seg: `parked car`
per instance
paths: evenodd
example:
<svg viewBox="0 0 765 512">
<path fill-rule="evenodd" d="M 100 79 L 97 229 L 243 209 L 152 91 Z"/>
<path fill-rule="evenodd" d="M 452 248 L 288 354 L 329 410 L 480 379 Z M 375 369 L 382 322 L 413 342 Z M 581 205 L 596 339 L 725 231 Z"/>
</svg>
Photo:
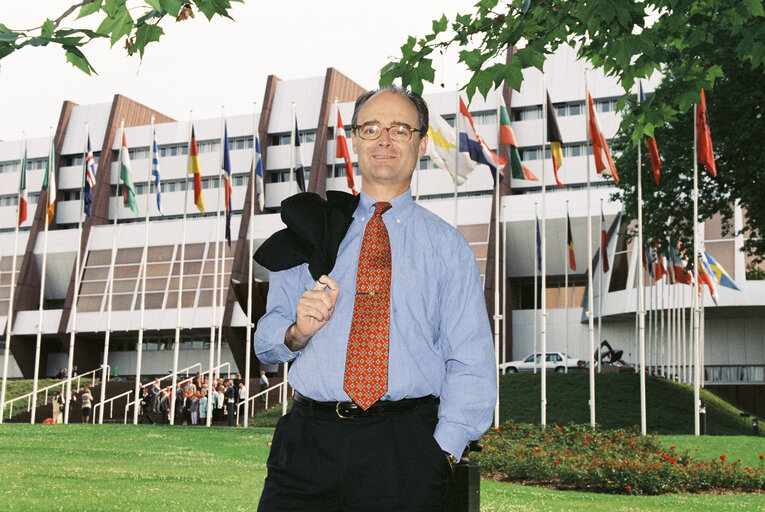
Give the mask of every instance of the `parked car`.
<svg viewBox="0 0 765 512">
<path fill-rule="evenodd" d="M 567 366 L 569 370 L 585 369 L 585 361 L 571 358 L 560 352 L 546 352 L 545 367 L 548 371 L 564 372 Z M 534 371 L 534 368 L 541 369 L 541 353 L 532 353 L 523 359 L 500 364 L 500 371 L 509 373 L 513 373 L 521 371 Z"/>
</svg>

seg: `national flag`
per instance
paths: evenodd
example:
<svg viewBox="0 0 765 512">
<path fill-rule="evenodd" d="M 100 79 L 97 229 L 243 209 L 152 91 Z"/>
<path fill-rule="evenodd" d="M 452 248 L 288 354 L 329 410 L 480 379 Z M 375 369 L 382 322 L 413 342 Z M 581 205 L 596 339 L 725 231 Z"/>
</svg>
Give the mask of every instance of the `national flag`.
<svg viewBox="0 0 765 512">
<path fill-rule="evenodd" d="M 658 244 L 654 243 L 652 247 L 651 246 L 654 279 L 658 281 L 662 279 L 667 273 L 664 264 L 663 257 L 659 250 Z"/>
<path fill-rule="evenodd" d="M 651 248 L 649 244 L 645 244 L 643 248 L 643 265 L 652 279 L 655 280 L 655 276 L 654 272 L 655 268 L 653 264 L 653 258 Z"/>
<path fill-rule="evenodd" d="M 154 130 L 152 134 L 152 151 L 151 174 L 154 178 L 155 190 L 156 194 L 157 208 L 160 214 L 164 215 L 161 205 L 161 192 L 160 179 L 159 156 L 158 147 L 156 137 L 156 130 Z"/>
<path fill-rule="evenodd" d="M 256 188 L 256 192 L 260 211 L 263 212 L 265 203 L 264 198 L 264 175 L 258 134 L 254 134 L 255 160 L 253 163 L 255 170 Z"/>
<path fill-rule="evenodd" d="M 51 144 L 42 186 L 40 189 L 46 191 L 46 207 L 47 222 L 49 225 L 55 215 L 55 203 L 57 190 L 55 176 L 55 152 L 53 139 L 51 139 Z"/>
<path fill-rule="evenodd" d="M 461 152 L 457 146 L 457 138 L 455 128 L 451 126 L 433 109 L 429 107 L 429 120 L 427 154 L 436 167 L 447 170 L 457 185 L 463 184 L 477 165 L 476 161 L 471 160 L 468 153 Z"/>
<path fill-rule="evenodd" d="M 193 124 L 191 130 L 191 139 L 189 147 L 189 166 L 188 173 L 193 174 L 194 194 L 194 202 L 200 212 L 204 215 L 205 211 L 204 202 L 202 192 L 201 169 L 199 161 L 197 141 L 196 141 Z"/>
<path fill-rule="evenodd" d="M 536 218 L 536 244 L 537 264 L 537 268 L 541 273 L 541 261 L 542 263 L 541 248 L 542 243 L 541 240 L 541 235 L 538 215 Z"/>
<path fill-rule="evenodd" d="M 588 90 L 587 94 L 589 114 L 589 134 L 593 149 L 596 170 L 600 174 L 608 176 L 612 176 L 615 184 L 619 183 L 617 172 L 606 138 L 601 128 L 594 106 L 594 102 Z"/>
<path fill-rule="evenodd" d="M 19 227 L 27 218 L 27 213 L 28 207 L 26 185 L 27 163 L 27 149 L 25 144 L 23 158 L 21 164 L 18 199 L 18 213 L 17 218 Z"/>
<path fill-rule="evenodd" d="M 125 134 L 123 129 L 122 138 L 122 146 L 120 154 L 120 179 L 123 185 L 122 189 L 123 193 L 123 204 L 129 208 L 134 214 L 138 214 L 138 210 L 135 191 L 135 188 L 132 177 L 131 165 L 128 146 L 127 146 Z"/>
<path fill-rule="evenodd" d="M 338 108 L 337 114 L 336 135 L 336 158 L 343 158 L 345 162 L 345 165 L 347 184 L 349 188 L 354 195 L 359 194 L 355 184 L 353 167 L 342 121 L 340 112 Z"/>
<path fill-rule="evenodd" d="M 535 175 L 522 163 L 518 146 L 510 121 L 510 116 L 502 95 L 498 92 L 499 101 L 500 121 L 499 144 L 509 145 L 508 151 L 510 156 L 511 168 L 511 178 L 516 179 L 534 181 L 539 181 L 538 177 Z"/>
<path fill-rule="evenodd" d="M 459 119 L 462 129 L 459 134 L 459 151 L 468 153 L 470 159 L 474 161 L 478 164 L 484 164 L 488 166 L 494 178 L 494 182 L 496 185 L 496 179 L 497 169 L 499 165 L 499 180 L 503 180 L 503 168 L 506 163 L 505 159 L 492 152 L 476 130 L 472 117 L 460 96 L 460 106 Z"/>
<path fill-rule="evenodd" d="M 605 273 L 609 272 L 610 268 L 608 258 L 608 238 L 605 220 L 604 214 L 601 208 L 601 243 L 602 265 L 603 272 Z"/>
<path fill-rule="evenodd" d="M 691 285 L 693 278 L 693 273 L 687 270 L 687 259 L 683 258 L 678 247 L 670 247 L 670 258 L 672 261 L 672 268 L 674 271 L 674 280 L 679 283 Z"/>
<path fill-rule="evenodd" d="M 656 141 L 653 137 L 644 136 L 643 140 L 649 154 L 653 174 L 656 185 L 659 185 L 660 179 L 661 162 Z M 642 81 L 639 81 L 639 94 L 641 103 L 645 101 L 645 97 L 642 85 Z"/>
<path fill-rule="evenodd" d="M 92 211 L 93 193 L 96 183 L 96 177 L 95 160 L 92 149 L 90 138 L 88 133 L 86 141 L 86 159 L 84 167 L 85 181 L 83 195 L 84 212 L 90 219 L 92 216 Z"/>
<path fill-rule="evenodd" d="M 743 291 L 740 288 L 724 269 L 709 253 L 705 251 L 704 254 L 707 260 L 712 275 L 714 275 L 715 280 L 722 286 L 739 291 Z"/>
<path fill-rule="evenodd" d="M 699 268 L 699 284 L 698 293 L 701 294 L 702 284 L 706 284 L 708 286 L 710 294 L 715 304 L 718 305 L 719 297 L 717 286 L 717 281 L 712 276 L 713 272 L 706 257 L 706 253 L 702 252 L 698 258 Z"/>
<path fill-rule="evenodd" d="M 225 232 L 225 237 L 230 250 L 231 246 L 231 222 L 232 210 L 231 197 L 232 193 L 231 180 L 231 168 L 229 148 L 229 142 L 227 132 L 227 125 L 224 121 L 223 161 L 222 164 L 223 177 L 225 213 L 226 217 Z"/>
<path fill-rule="evenodd" d="M 716 177 L 716 167 L 711 138 L 710 124 L 709 122 L 704 90 L 702 88 L 700 96 L 700 104 L 696 110 L 696 129 L 697 159 L 698 163 L 704 164 L 708 172 Z"/>
<path fill-rule="evenodd" d="M 558 177 L 558 171 L 563 162 L 562 145 L 562 139 L 554 108 L 550 98 L 549 93 L 547 93 L 547 142 L 550 142 L 550 146 L 553 163 L 554 174 L 556 182 L 559 187 L 564 187 Z"/>
<path fill-rule="evenodd" d="M 295 123 L 293 141 L 293 147 L 295 154 L 295 177 L 298 187 L 301 192 L 306 192 L 307 189 L 305 181 L 305 175 L 299 130 L 297 120 L 295 117 Z"/>
<path fill-rule="evenodd" d="M 574 250 L 574 246 L 571 227 L 570 218 L 567 212 L 567 238 L 568 250 L 569 266 L 572 271 L 576 271 L 576 263 Z"/>
</svg>

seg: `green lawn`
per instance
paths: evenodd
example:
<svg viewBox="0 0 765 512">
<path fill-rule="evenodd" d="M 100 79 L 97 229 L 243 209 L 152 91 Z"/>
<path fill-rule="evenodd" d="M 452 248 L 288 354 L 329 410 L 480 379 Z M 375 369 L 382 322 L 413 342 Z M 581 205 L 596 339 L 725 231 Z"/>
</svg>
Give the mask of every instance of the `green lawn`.
<svg viewBox="0 0 765 512">
<path fill-rule="evenodd" d="M 705 460 L 725 455 L 728 462 L 740 460 L 743 465 L 755 467 L 761 465 L 765 465 L 765 460 L 760 460 L 760 455 L 765 455 L 765 437 L 745 436 L 701 436 L 697 437 L 692 435 L 671 435 L 659 437 L 666 450 L 673 445 L 677 447 L 676 451 L 688 450 L 691 457 L 701 460 Z"/>
<path fill-rule="evenodd" d="M 0 476 L 0 510 L 36 511 L 129 510 L 195 511 L 199 510 L 254 511 L 266 472 L 265 464 L 273 428 L 180 427 L 104 425 L 45 425 L 5 424 L 0 427 Z M 654 497 L 615 496 L 542 489 L 483 480 L 482 484 L 481 511 L 581 511 L 644 510 L 668 511 L 765 510 L 765 494 L 715 495 L 669 495 Z M 761 441 L 756 438 L 716 438 L 710 446 L 705 445 L 708 438 L 697 440 L 689 436 L 668 436 L 662 440 L 684 447 L 699 441 L 700 450 L 715 455 L 723 442 L 730 456 L 756 451 Z"/>
</svg>

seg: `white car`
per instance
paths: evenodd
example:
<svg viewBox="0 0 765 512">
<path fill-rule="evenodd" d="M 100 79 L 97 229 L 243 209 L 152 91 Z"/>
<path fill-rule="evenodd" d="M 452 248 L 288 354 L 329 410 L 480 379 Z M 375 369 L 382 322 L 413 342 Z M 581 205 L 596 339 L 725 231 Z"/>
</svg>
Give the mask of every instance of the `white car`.
<svg viewBox="0 0 765 512">
<path fill-rule="evenodd" d="M 564 372 L 566 367 L 570 370 L 585 369 L 585 361 L 571 358 L 560 352 L 546 352 L 545 368 L 549 371 Z M 500 364 L 500 371 L 504 373 L 513 373 L 521 371 L 534 371 L 535 367 L 541 371 L 541 353 L 533 353 L 523 359 Z"/>
</svg>

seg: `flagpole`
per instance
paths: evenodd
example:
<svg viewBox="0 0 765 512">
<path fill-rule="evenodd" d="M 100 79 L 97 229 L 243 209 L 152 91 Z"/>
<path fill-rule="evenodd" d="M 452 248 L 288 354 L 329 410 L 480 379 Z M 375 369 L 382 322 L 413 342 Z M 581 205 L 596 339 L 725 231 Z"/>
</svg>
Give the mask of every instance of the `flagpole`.
<svg viewBox="0 0 765 512">
<path fill-rule="evenodd" d="M 700 435 L 700 341 L 700 320 L 699 295 L 699 269 L 698 261 L 700 253 L 700 247 L 698 231 L 698 195 L 699 191 L 698 182 L 698 161 L 697 132 L 698 106 L 694 103 L 693 158 L 693 243 L 694 249 L 693 258 L 694 280 L 693 327 L 694 391 L 694 432 L 696 436 Z"/>
<path fill-rule="evenodd" d="M 12 337 L 14 296 L 16 276 L 16 267 L 20 222 L 19 222 L 22 203 L 21 190 L 21 185 L 18 192 L 16 223 L 14 241 L 14 250 L 12 256 L 12 261 L 10 290 L 5 342 L 2 383 L 2 388 L 0 392 L 0 425 L 3 421 L 5 412 L 5 402 L 9 361 L 10 355 L 10 345 Z M 26 154 L 26 138 L 24 133 L 22 140 L 23 150 L 22 155 Z M 23 156 L 22 165 L 24 165 L 26 160 Z M 20 176 L 21 181 L 21 172 L 25 172 L 25 169 L 21 169 Z"/>
<path fill-rule="evenodd" d="M 503 255 L 502 276 L 502 287 L 503 291 L 502 298 L 502 363 L 507 362 L 507 322 L 508 318 L 507 313 L 507 293 L 506 289 L 507 283 L 507 224 L 506 205 L 502 205 L 502 227 L 502 251 Z M 503 374 L 507 370 L 503 370 Z"/>
<path fill-rule="evenodd" d="M 590 366 L 589 364 L 590 418 L 590 422 L 593 427 L 596 422 L 595 407 L 595 384 L 594 331 L 593 302 L 594 302 L 592 266 L 593 257 L 592 252 L 592 247 L 591 196 L 590 162 L 589 151 L 589 147 L 591 143 L 589 132 L 589 108 L 585 108 L 585 131 L 588 141 L 586 164 L 587 187 L 587 233 L 588 241 L 587 245 L 588 251 L 588 302 L 588 310 L 586 313 L 588 320 L 589 350 Z M 588 72 L 585 68 L 585 91 L 588 92 Z"/>
<path fill-rule="evenodd" d="M 255 140 L 258 128 L 258 118 L 256 108 L 256 104 L 254 101 L 253 112 L 253 160 L 252 173 L 250 177 L 251 196 L 248 227 L 249 225 L 248 244 L 248 278 L 247 313 L 247 326 L 245 340 L 245 379 L 247 380 L 249 389 L 251 358 L 252 331 L 255 327 L 253 323 L 252 314 L 253 273 L 254 271 L 253 263 L 254 249 L 254 225 L 256 193 L 257 151 Z M 245 404 L 245 409 L 244 428 L 248 427 L 248 422 L 249 408 Z M 335 118 L 336 131 L 337 131 L 337 114 Z M 336 112 L 337 113 L 337 98 L 335 98 Z M 337 141 L 337 133 L 335 133 L 335 141 Z"/>
<path fill-rule="evenodd" d="M 100 392 L 99 424 L 103 424 L 104 406 L 108 373 L 108 358 L 111 329 L 111 322 L 113 299 L 113 292 L 115 265 L 117 246 L 117 222 L 119 214 L 119 188 L 122 164 L 123 152 L 127 150 L 126 145 L 122 143 L 124 140 L 124 119 L 122 119 L 120 133 L 120 143 L 119 160 L 120 172 L 118 173 L 115 197 L 116 200 L 113 215 L 113 233 L 111 254 L 107 285 L 108 286 L 107 305 L 107 323 L 104 341 L 104 345 L 102 367 L 102 374 Z"/>
<path fill-rule="evenodd" d="M 185 254 L 186 230 L 187 209 L 189 182 L 189 171 L 191 160 L 191 135 L 193 130 L 192 115 L 193 110 L 189 110 L 189 135 L 187 166 L 184 191 L 184 204 L 182 222 L 182 234 L 181 251 L 179 265 L 179 270 L 177 302 L 177 313 L 174 345 L 172 383 L 172 391 L 171 398 L 169 424 L 174 426 L 176 402 L 178 398 L 177 393 L 177 379 L 180 339 L 180 335 L 182 319 L 182 300 Z"/>
<path fill-rule="evenodd" d="M 499 220 L 500 216 L 499 171 L 499 129 L 500 125 L 498 121 L 497 126 L 497 144 L 496 163 L 497 167 L 495 174 L 494 200 L 495 204 L 494 212 L 495 220 L 494 226 L 495 230 L 494 273 L 494 331 L 495 369 L 497 390 L 499 388 L 499 370 L 500 340 L 500 322 L 503 318 L 500 314 L 500 295 L 499 291 L 500 281 L 500 235 L 499 230 L 500 224 Z M 499 428 L 499 393 L 497 393 L 497 397 L 495 405 L 495 428 Z M 499 120 L 499 94 L 501 94 L 501 87 L 497 90 L 496 101 L 496 110 L 497 120 Z M 455 179 L 455 195 L 457 189 Z"/>
<path fill-rule="evenodd" d="M 541 307 L 542 311 L 540 329 L 541 353 L 541 362 L 542 366 L 541 375 L 541 423 L 544 429 L 547 423 L 546 416 L 546 399 L 547 395 L 546 380 L 546 351 L 547 347 L 546 326 L 547 309 L 546 294 L 546 199 L 545 172 L 547 132 L 546 128 L 547 114 L 547 104 L 546 100 L 547 94 L 546 82 L 543 73 L 543 126 L 542 130 L 543 134 L 542 155 L 542 199 L 541 203 L 542 215 L 541 240 Z"/>
<path fill-rule="evenodd" d="M 566 243 L 564 249 L 564 287 L 565 291 L 564 312 L 564 353 L 567 358 L 568 356 L 568 297 L 569 299 L 568 290 L 568 270 L 570 263 L 570 256 L 568 250 L 568 236 L 565 237 Z M 568 234 L 569 212 L 569 200 L 565 200 L 566 212 L 566 231 Z M 565 364 L 564 372 L 568 374 L 568 363 Z"/>
<path fill-rule="evenodd" d="M 46 276 L 47 255 L 49 224 L 50 221 L 49 212 L 51 189 L 56 186 L 55 179 L 55 158 L 53 144 L 53 130 L 51 126 L 50 133 L 50 144 L 47 173 L 49 173 L 47 183 L 45 212 L 44 217 L 44 242 L 39 301 L 38 329 L 37 331 L 35 355 L 32 400 L 30 423 L 34 425 L 35 421 L 37 402 L 37 395 L 41 346 L 41 342 L 43 327 L 43 318 Z"/>
<path fill-rule="evenodd" d="M 644 275 L 642 265 L 638 264 L 638 338 L 639 348 L 638 352 L 640 373 L 639 381 L 640 391 L 641 434 L 646 435 L 647 431 L 647 412 L 646 391 L 645 368 L 645 302 Z M 637 145 L 637 183 L 638 233 L 639 261 L 642 260 L 642 253 L 644 245 L 643 234 L 642 187 L 642 152 L 640 146 L 640 142 Z M 640 99 L 640 93 L 637 99 L 639 105 Z"/>
<path fill-rule="evenodd" d="M 64 423 L 69 424 L 70 404 L 74 349 L 76 338 L 77 301 L 80 284 L 81 246 L 82 224 L 82 220 L 84 200 L 84 192 L 88 162 L 87 157 L 88 152 L 89 130 L 89 126 L 87 122 L 85 124 L 85 134 L 83 156 L 83 176 L 82 185 L 80 191 L 80 198 L 78 214 L 77 243 L 74 272 L 75 274 L 75 283 L 71 313 L 72 323 L 70 333 L 70 338 L 67 371 L 67 380 L 65 398 Z"/>
<path fill-rule="evenodd" d="M 601 345 L 603 340 L 602 337 L 602 318 L 603 314 L 602 310 L 603 304 L 603 275 L 605 272 L 605 266 L 603 265 L 603 261 L 607 261 L 608 257 L 607 248 L 608 250 L 608 241 L 606 238 L 606 243 L 601 245 L 601 272 L 598 273 L 599 289 L 598 321 L 597 332 L 598 341 L 597 342 L 598 364 L 598 374 L 602 373 L 602 360 Z M 601 215 L 604 220 L 603 207 L 603 197 L 600 200 Z M 605 230 L 605 225 L 601 228 Z"/>
<path fill-rule="evenodd" d="M 291 135 L 290 167 L 290 185 L 289 194 L 291 197 L 294 193 L 295 173 L 295 161 L 296 141 L 297 135 L 295 131 L 296 123 L 296 104 L 293 100 L 292 105 L 292 112 Z"/>
<path fill-rule="evenodd" d="M 537 279 L 539 262 L 537 256 L 537 251 L 541 251 L 541 247 L 537 244 L 538 237 L 540 236 L 538 231 L 539 227 L 538 220 L 537 201 L 534 202 L 535 218 L 535 240 L 534 265 L 534 295 L 533 334 L 534 332 L 533 340 L 534 344 L 533 348 L 534 356 L 533 373 L 536 374 L 538 363 L 537 359 L 539 355 L 538 350 L 537 336 L 538 318 L 538 312 L 537 308 L 538 304 L 538 277 Z M 543 174 L 542 179 L 544 184 L 544 176 Z"/>
<path fill-rule="evenodd" d="M 337 149 L 338 121 L 337 123 L 339 110 L 338 102 L 338 98 L 336 95 L 334 98 L 334 113 L 335 111 L 334 120 L 334 145 L 335 149 L 334 151 L 334 155 L 332 159 L 332 173 L 331 177 L 335 179 L 336 171 Z M 419 162 L 417 168 L 419 170 Z"/>
<path fill-rule="evenodd" d="M 461 112 L 460 109 L 459 87 L 457 85 L 456 92 L 455 128 L 457 150 L 455 153 L 455 175 L 453 176 L 454 182 L 454 222 L 453 224 L 455 228 L 457 227 L 458 217 L 458 170 L 460 146 L 459 120 Z"/>
<path fill-rule="evenodd" d="M 150 145 L 149 149 L 150 157 L 150 162 L 147 173 L 146 205 L 145 216 L 145 228 L 144 245 L 142 255 L 141 293 L 140 300 L 140 316 L 138 338 L 136 348 L 136 373 L 134 390 L 135 398 L 135 402 L 133 410 L 133 423 L 137 425 L 141 398 L 141 386 L 140 382 L 142 367 L 142 362 L 143 340 L 145 328 L 145 299 L 148 259 L 148 249 L 150 210 L 151 184 L 154 138 L 154 126 L 155 116 L 152 115 L 150 125 Z"/>
<path fill-rule="evenodd" d="M 210 327 L 210 333 L 209 356 L 208 360 L 209 382 L 212 386 L 213 376 L 214 356 L 216 347 L 217 319 L 218 293 L 218 281 L 220 258 L 220 212 L 222 180 L 222 170 L 224 163 L 224 146 L 227 142 L 224 136 L 224 131 L 226 133 L 224 108 L 222 105 L 221 110 L 221 117 L 219 161 L 218 189 L 216 209 L 215 238 L 214 269 L 213 278 L 212 305 L 212 317 Z M 211 419 L 208 414 L 206 421 L 207 426 L 211 426 Z"/>
</svg>

